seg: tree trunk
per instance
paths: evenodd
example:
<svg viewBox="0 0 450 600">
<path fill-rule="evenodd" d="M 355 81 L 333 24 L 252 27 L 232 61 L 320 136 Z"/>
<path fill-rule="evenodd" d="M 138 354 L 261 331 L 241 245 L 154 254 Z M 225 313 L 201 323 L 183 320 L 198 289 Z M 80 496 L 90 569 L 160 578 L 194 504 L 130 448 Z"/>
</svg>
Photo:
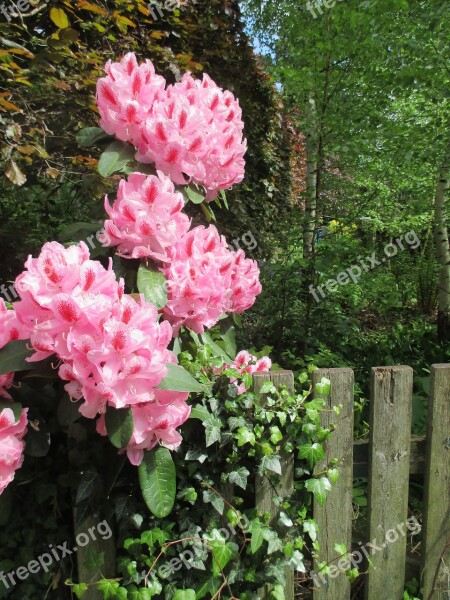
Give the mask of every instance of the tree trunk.
<svg viewBox="0 0 450 600">
<path fill-rule="evenodd" d="M 450 147 L 446 153 L 439 175 L 435 199 L 434 220 L 435 242 L 439 266 L 438 318 L 437 322 L 438 338 L 441 343 L 448 343 L 450 336 L 450 250 L 445 207 L 447 192 L 450 186 Z"/>
</svg>

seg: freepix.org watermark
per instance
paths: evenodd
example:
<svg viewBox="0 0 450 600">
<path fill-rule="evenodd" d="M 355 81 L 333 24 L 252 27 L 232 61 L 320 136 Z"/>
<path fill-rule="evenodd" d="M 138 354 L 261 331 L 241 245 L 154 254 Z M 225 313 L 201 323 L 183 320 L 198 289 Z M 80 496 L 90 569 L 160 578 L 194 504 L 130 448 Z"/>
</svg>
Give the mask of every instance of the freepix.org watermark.
<svg viewBox="0 0 450 600">
<path fill-rule="evenodd" d="M 335 292 L 339 285 L 344 286 L 351 282 L 356 283 L 364 272 L 368 272 L 385 263 L 387 260 L 396 256 L 399 250 L 405 250 L 404 241 L 408 247 L 414 250 L 420 246 L 420 241 L 415 231 L 411 230 L 393 241 L 396 241 L 388 244 L 384 247 L 384 257 L 378 260 L 374 251 L 370 257 L 363 259 L 358 258 L 359 262 L 339 273 L 334 279 L 330 279 L 323 285 L 315 287 L 311 284 L 309 287 L 309 293 L 313 296 L 315 301 L 318 303 L 325 298 L 327 292 Z M 320 293 L 321 297 L 317 294 Z"/>
<path fill-rule="evenodd" d="M 31 574 L 36 574 L 43 570 L 47 573 L 52 565 L 77 552 L 78 548 L 87 546 L 92 541 L 97 541 L 97 533 L 103 541 L 112 538 L 112 531 L 106 519 L 95 526 L 89 528 L 87 533 L 82 532 L 78 533 L 75 540 L 77 545 L 72 549 L 68 549 L 68 541 L 55 547 L 51 544 L 48 546 L 49 552 L 43 553 L 36 559 L 31 561 L 26 565 L 20 567 L 7 573 L 0 572 L 0 580 L 7 590 L 16 585 L 21 581 L 25 581 Z"/>
<path fill-rule="evenodd" d="M 18 17 L 20 13 L 25 13 L 32 8 L 37 8 L 38 5 L 42 4 L 47 4 L 49 0 L 18 0 L 13 4 L 9 4 L 4 2 L 0 3 L 0 13 L 6 18 L 9 23 L 12 19 Z"/>
<path fill-rule="evenodd" d="M 150 12 L 153 19 L 155 21 L 164 16 L 164 11 L 172 12 L 176 10 L 181 10 L 185 9 L 189 7 L 189 5 L 197 4 L 198 0 L 167 0 L 163 1 L 155 0 L 151 0 L 147 6 L 147 8 Z"/>
<path fill-rule="evenodd" d="M 306 5 L 307 10 L 310 12 L 314 19 L 318 19 L 318 15 L 316 12 L 323 16 L 324 12 L 323 8 L 328 9 L 333 8 L 336 4 L 336 2 L 341 2 L 344 0 L 315 0 L 311 1 L 308 1 Z"/>
<path fill-rule="evenodd" d="M 310 576 L 313 581 L 314 588 L 319 588 L 326 583 L 328 578 L 334 579 L 340 574 L 345 572 L 352 568 L 358 568 L 358 565 L 362 563 L 364 557 L 368 560 L 377 553 L 383 551 L 388 545 L 393 544 L 401 538 L 409 534 L 416 535 L 421 532 L 421 526 L 417 519 L 413 516 L 404 523 L 399 524 L 385 532 L 383 542 L 377 542 L 376 538 L 369 543 L 363 545 L 359 541 L 360 549 L 339 558 L 337 564 L 331 564 L 326 566 L 326 570 L 317 572 L 311 571 Z"/>
</svg>

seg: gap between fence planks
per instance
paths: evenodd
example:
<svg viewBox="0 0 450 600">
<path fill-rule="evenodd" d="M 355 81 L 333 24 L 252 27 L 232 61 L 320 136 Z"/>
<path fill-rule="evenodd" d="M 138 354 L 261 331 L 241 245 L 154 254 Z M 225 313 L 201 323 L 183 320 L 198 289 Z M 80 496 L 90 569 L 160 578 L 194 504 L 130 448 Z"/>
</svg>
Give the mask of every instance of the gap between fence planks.
<svg viewBox="0 0 450 600">
<path fill-rule="evenodd" d="M 255 487 L 255 504 L 258 514 L 269 513 L 274 520 L 279 512 L 279 507 L 275 505 L 274 498 L 278 496 L 285 497 L 290 496 L 294 490 L 294 454 L 286 454 L 281 456 L 281 462 L 282 474 L 280 478 L 279 484 L 275 490 L 266 477 L 256 476 Z M 270 381 L 278 388 L 284 385 L 292 394 L 294 391 L 294 377 L 292 371 L 275 371 L 264 373 L 255 373 L 253 376 L 253 389 L 257 395 L 259 391 L 266 381 Z M 286 573 L 285 600 L 294 600 L 294 573 L 293 569 L 286 569 Z M 272 586 L 266 585 L 258 591 L 258 597 L 262 600 L 269 600 Z"/>
<path fill-rule="evenodd" d="M 438 600 L 450 596 L 450 440 L 450 365 L 445 364 L 432 365 L 429 405 L 427 439 L 427 450 L 425 484 L 423 530 L 422 559 L 422 587 L 424 600 Z"/>
<path fill-rule="evenodd" d="M 330 563 L 331 573 L 329 577 L 318 574 L 314 580 L 313 600 L 350 600 L 350 582 L 339 565 L 339 554 L 334 548 L 336 543 L 345 544 L 350 552 L 352 535 L 352 481 L 354 416 L 353 418 L 354 378 L 352 369 L 319 369 L 313 373 L 313 387 L 324 377 L 331 381 L 330 393 L 326 399 L 325 411 L 321 414 L 321 426 L 327 428 L 334 423 L 335 429 L 325 444 L 325 455 L 316 468 L 316 474 L 326 470 L 328 462 L 336 457 L 339 461 L 339 478 L 327 496 L 325 505 L 321 506 L 314 500 L 314 517 L 319 526 L 318 540 L 320 548 L 319 554 L 320 562 Z M 341 406 L 339 414 L 333 411 L 334 406 Z M 316 563 L 314 571 L 318 571 Z"/>
<path fill-rule="evenodd" d="M 373 367 L 371 375 L 369 476 L 368 497 L 369 538 L 380 550 L 372 549 L 365 588 L 365 600 L 402 600 L 404 591 L 406 548 L 407 537 L 398 533 L 397 526 L 404 526 L 408 517 L 408 499 L 412 398 L 413 372 L 410 366 Z M 390 533 L 388 539 L 384 536 L 392 529 L 396 530 L 396 540 Z"/>
</svg>

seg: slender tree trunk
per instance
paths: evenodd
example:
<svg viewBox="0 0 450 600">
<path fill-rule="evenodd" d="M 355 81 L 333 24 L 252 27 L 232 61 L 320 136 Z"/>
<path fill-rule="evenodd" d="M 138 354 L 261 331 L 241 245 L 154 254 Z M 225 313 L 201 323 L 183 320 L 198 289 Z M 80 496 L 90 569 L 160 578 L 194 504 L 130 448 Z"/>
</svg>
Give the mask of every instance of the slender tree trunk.
<svg viewBox="0 0 450 600">
<path fill-rule="evenodd" d="M 441 343 L 448 343 L 450 336 L 450 249 L 445 207 L 447 193 L 450 186 L 450 148 L 446 151 L 446 155 L 440 170 L 435 199 L 434 218 L 434 224 L 435 242 L 439 266 L 438 318 L 437 322 L 438 338 Z"/>
<path fill-rule="evenodd" d="M 316 227 L 317 199 L 318 156 L 317 147 L 317 133 L 316 129 L 317 121 L 317 117 L 316 104 L 314 99 L 310 97 L 306 109 L 306 115 L 307 129 L 305 139 L 306 161 L 306 192 L 305 209 L 303 227 L 303 257 L 309 260 L 313 258 L 314 248 L 314 238 Z"/>
</svg>

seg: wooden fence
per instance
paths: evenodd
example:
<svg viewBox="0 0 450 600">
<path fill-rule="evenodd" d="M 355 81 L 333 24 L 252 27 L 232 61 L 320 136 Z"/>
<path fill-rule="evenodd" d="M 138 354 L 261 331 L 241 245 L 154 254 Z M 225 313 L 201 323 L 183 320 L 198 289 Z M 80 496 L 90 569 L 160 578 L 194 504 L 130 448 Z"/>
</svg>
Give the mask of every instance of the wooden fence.
<svg viewBox="0 0 450 600">
<path fill-rule="evenodd" d="M 348 566 L 348 561 L 335 550 L 335 544 L 344 544 L 355 553 L 351 556 L 365 572 L 365 600 L 402 600 L 405 582 L 408 525 L 414 525 L 408 518 L 409 474 L 424 473 L 424 509 L 422 523 L 420 581 L 423 600 L 450 600 L 450 365 L 433 365 L 431 373 L 428 425 L 426 440 L 411 440 L 411 426 L 413 371 L 409 366 L 375 367 L 371 374 L 370 437 L 367 443 L 353 443 L 353 371 L 349 369 L 320 369 L 314 373 L 314 384 L 326 376 L 331 382 L 331 390 L 323 416 L 323 426 L 335 423 L 335 429 L 326 445 L 326 456 L 316 469 L 321 472 L 329 459 L 338 458 L 340 462 L 340 477 L 329 493 L 324 507 L 314 504 L 314 515 L 319 527 L 320 560 L 330 565 L 330 573 L 326 576 L 315 567 L 314 600 L 350 600 L 350 583 L 343 572 Z M 358 538 L 352 546 L 352 486 L 354 474 L 359 474 L 368 465 L 368 530 L 365 541 Z M 292 389 L 294 381 L 292 371 L 255 374 L 254 384 L 256 393 L 269 378 L 275 385 L 283 384 Z M 257 483 L 256 506 L 262 512 L 273 512 L 277 510 L 271 499 L 275 491 L 262 480 Z M 287 495 L 293 490 L 294 472 L 294 456 L 286 456 L 278 495 Z M 294 573 L 287 573 L 286 600 L 294 600 Z M 269 589 L 260 590 L 260 598 L 269 598 Z M 333 410 L 333 405 L 342 408 L 338 416 Z"/>
</svg>

